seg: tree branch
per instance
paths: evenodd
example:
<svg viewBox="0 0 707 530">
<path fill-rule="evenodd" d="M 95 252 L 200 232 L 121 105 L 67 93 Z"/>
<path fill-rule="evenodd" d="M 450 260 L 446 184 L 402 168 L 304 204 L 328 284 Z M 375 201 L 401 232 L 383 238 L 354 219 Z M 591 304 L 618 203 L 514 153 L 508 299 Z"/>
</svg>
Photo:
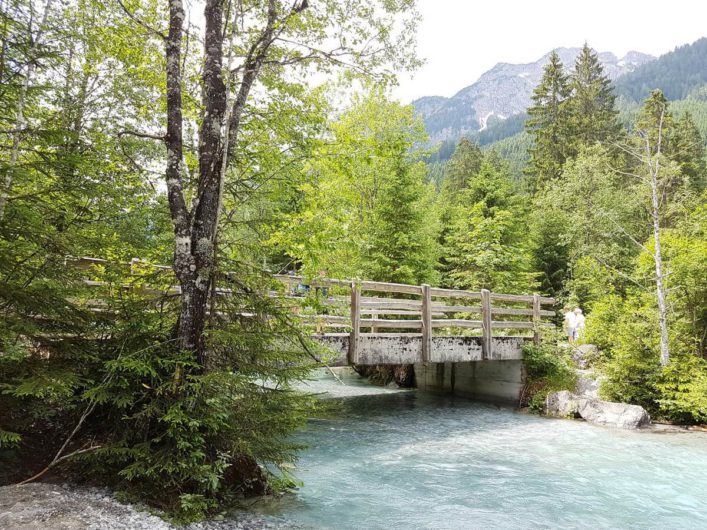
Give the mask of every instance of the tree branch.
<svg viewBox="0 0 707 530">
<path fill-rule="evenodd" d="M 167 40 L 168 37 L 163 33 L 149 25 L 143 21 L 133 13 L 129 10 L 122 0 L 116 0 L 119 5 L 129 18 L 137 24 L 142 27 L 150 33 L 162 39 L 163 40 Z"/>
</svg>

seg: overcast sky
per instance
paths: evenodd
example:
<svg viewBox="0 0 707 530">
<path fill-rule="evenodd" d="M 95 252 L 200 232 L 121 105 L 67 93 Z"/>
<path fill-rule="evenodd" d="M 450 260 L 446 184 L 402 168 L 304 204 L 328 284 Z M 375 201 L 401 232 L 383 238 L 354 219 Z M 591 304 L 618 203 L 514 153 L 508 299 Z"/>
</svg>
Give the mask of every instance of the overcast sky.
<svg viewBox="0 0 707 530">
<path fill-rule="evenodd" d="M 585 40 L 598 51 L 610 51 L 620 56 L 631 50 L 658 55 L 707 35 L 707 0 L 582 0 L 418 0 L 423 20 L 418 29 L 418 54 L 428 62 L 411 79 L 409 75 L 400 76 L 400 85 L 393 94 L 405 103 L 425 95 L 451 96 L 462 88 L 471 84 L 484 72 L 499 62 L 520 63 L 533 62 L 552 49 L 558 47 L 581 46 Z"/>
</svg>

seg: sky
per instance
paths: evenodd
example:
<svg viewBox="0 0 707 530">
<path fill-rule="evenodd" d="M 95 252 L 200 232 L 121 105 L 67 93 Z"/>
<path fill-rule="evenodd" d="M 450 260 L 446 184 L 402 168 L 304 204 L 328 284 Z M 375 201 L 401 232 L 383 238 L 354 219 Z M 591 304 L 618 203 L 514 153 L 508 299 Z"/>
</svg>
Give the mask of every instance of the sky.
<svg viewBox="0 0 707 530">
<path fill-rule="evenodd" d="M 477 80 L 479 76 L 499 62 L 516 63 L 534 62 L 555 47 L 581 47 L 585 40 L 598 52 L 611 51 L 621 58 L 627 51 L 634 50 L 658 56 L 707 35 L 707 0 L 701 0 L 583 0 L 418 0 L 419 10 L 423 18 L 418 28 L 418 56 L 427 60 L 426 64 L 417 71 L 411 79 L 409 74 L 401 75 L 393 95 L 405 104 L 420 96 L 435 95 L 450 96 Z"/>
</svg>

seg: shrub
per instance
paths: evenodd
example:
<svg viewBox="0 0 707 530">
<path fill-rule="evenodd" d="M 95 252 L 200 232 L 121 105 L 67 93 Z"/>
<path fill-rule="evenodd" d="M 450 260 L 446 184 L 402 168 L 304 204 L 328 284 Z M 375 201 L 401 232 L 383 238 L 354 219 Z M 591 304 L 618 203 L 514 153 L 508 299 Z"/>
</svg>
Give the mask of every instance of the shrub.
<svg viewBox="0 0 707 530">
<path fill-rule="evenodd" d="M 577 375 L 565 350 L 559 347 L 557 342 L 553 340 L 547 340 L 539 344 L 527 343 L 523 346 L 524 360 L 526 369 L 527 381 L 521 399 L 521 405 L 527 405 L 531 411 L 539 413 L 543 411 L 546 398 L 549 393 L 564 390 L 574 391 L 577 381 Z"/>
<path fill-rule="evenodd" d="M 22 470 L 23 476 L 5 477 L 5 481 L 24 478 L 48 464 L 64 441 L 70 439 L 63 454 L 75 454 L 54 469 L 79 479 L 106 485 L 167 512 L 169 516 L 181 522 L 199 519 L 239 495 L 262 494 L 279 485 L 292 483 L 283 465 L 293 462 L 300 446 L 290 441 L 290 436 L 315 410 L 315 398 L 292 391 L 290 383 L 308 376 L 311 362 L 302 352 L 309 340 L 293 324 L 290 317 L 275 306 L 278 301 L 256 295 L 255 285 L 264 279 L 252 277 L 253 285 L 229 285 L 234 295 L 217 303 L 218 314 L 235 316 L 212 323 L 206 338 L 209 352 L 208 370 L 196 364 L 191 354 L 177 350 L 169 334 L 176 319 L 172 301 L 100 295 L 108 304 L 106 314 L 79 312 L 85 319 L 60 333 L 42 327 L 32 336 L 19 334 L 14 327 L 3 327 L 4 345 L 0 351 L 0 468 Z M 95 291 L 83 294 L 98 297 Z"/>
</svg>

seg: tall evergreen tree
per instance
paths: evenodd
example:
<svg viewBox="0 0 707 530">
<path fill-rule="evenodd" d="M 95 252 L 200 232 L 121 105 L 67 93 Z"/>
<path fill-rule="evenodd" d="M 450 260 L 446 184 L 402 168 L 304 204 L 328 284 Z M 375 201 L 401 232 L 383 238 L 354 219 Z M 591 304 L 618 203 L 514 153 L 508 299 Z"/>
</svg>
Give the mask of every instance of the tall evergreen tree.
<svg viewBox="0 0 707 530">
<path fill-rule="evenodd" d="M 575 63 L 575 67 L 570 77 L 570 96 L 567 102 L 568 124 L 567 152 L 568 156 L 575 156 L 583 146 L 589 146 L 597 142 L 608 142 L 615 141 L 620 134 L 621 126 L 617 119 L 618 112 L 615 108 L 615 97 L 611 82 L 605 74 L 596 52 L 585 43 L 583 48 Z"/>
<path fill-rule="evenodd" d="M 451 207 L 449 229 L 444 238 L 445 259 L 444 266 L 445 284 L 456 288 L 473 289 L 486 288 L 502 292 L 529 292 L 535 287 L 525 230 L 526 218 L 521 197 L 515 193 L 513 181 L 507 171 L 500 171 L 485 161 L 477 174 L 471 175 L 465 188 L 458 195 L 456 203 Z"/>
<path fill-rule="evenodd" d="M 685 111 L 675 123 L 674 136 L 671 147 L 671 158 L 679 164 L 682 175 L 688 180 L 692 189 L 698 193 L 704 190 L 707 185 L 707 169 L 705 165 L 705 147 L 704 140 L 690 113 Z"/>
<path fill-rule="evenodd" d="M 535 89 L 532 97 L 533 105 L 527 110 L 530 117 L 526 122 L 526 128 L 533 138 L 534 144 L 530 151 L 530 160 L 526 169 L 526 174 L 529 178 L 531 188 L 536 189 L 545 182 L 560 177 L 566 157 L 565 134 L 567 126 L 566 121 L 565 103 L 569 94 L 569 80 L 557 53 L 553 51 L 550 56 L 550 61 L 545 67 L 541 82 Z"/>
<path fill-rule="evenodd" d="M 461 138 L 450 160 L 447 164 L 442 189 L 447 193 L 453 195 L 466 187 L 468 183 L 469 178 L 480 170 L 484 157 L 480 147 L 465 137 Z"/>
<path fill-rule="evenodd" d="M 434 283 L 436 278 L 435 263 L 437 258 L 435 232 L 429 213 L 429 202 L 424 199 L 430 196 L 424 182 L 425 169 L 423 163 L 412 163 L 407 159 L 406 146 L 401 144 L 401 150 L 394 161 L 395 166 L 392 177 L 382 182 L 377 202 L 372 213 L 374 221 L 369 247 L 364 258 L 366 278 L 377 280 L 411 284 Z"/>
</svg>

